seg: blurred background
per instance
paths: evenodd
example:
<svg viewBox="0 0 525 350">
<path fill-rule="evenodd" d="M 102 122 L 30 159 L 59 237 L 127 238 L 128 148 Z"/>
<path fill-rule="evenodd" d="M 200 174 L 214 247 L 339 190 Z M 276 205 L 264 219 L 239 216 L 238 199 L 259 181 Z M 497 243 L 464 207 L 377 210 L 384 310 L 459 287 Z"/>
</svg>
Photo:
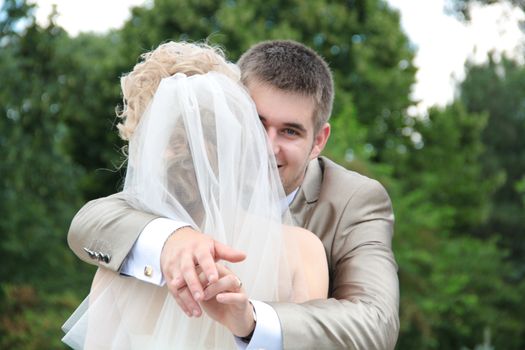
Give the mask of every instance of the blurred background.
<svg viewBox="0 0 525 350">
<path fill-rule="evenodd" d="M 397 349 L 525 349 L 525 89 L 523 0 L 447 0 L 443 1 L 363 0 L 250 0 L 69 1 L 53 9 L 51 1 L 0 0 L 0 349 L 60 349 L 61 325 L 87 294 L 94 268 L 80 262 L 67 248 L 66 235 L 72 217 L 85 201 L 119 191 L 123 180 L 121 142 L 117 137 L 115 109 L 121 102 L 119 76 L 131 70 L 140 54 L 167 40 L 207 41 L 222 47 L 233 62 L 255 42 L 270 39 L 295 39 L 319 51 L 332 68 L 337 90 L 332 120 L 332 135 L 324 153 L 346 167 L 382 181 L 392 197 L 396 218 L 394 245 L 401 285 L 401 329 Z M 74 3 L 95 11 L 68 14 Z"/>
</svg>

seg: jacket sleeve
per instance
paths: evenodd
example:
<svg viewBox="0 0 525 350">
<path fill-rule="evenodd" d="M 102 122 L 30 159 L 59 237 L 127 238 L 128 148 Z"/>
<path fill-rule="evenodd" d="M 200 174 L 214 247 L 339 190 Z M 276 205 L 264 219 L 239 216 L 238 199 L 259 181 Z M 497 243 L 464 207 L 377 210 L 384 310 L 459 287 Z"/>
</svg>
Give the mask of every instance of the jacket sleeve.
<svg viewBox="0 0 525 350">
<path fill-rule="evenodd" d="M 68 234 L 68 244 L 75 254 L 82 260 L 88 263 L 118 271 L 139 235 L 147 224 L 158 216 L 134 210 L 126 201 L 122 192 L 113 195 L 91 201 L 84 205 L 72 220 Z"/>
<path fill-rule="evenodd" d="M 338 222 L 331 252 L 333 265 L 330 278 L 330 298 L 326 300 L 314 300 L 302 304 L 284 303 L 271 303 L 279 317 L 283 334 L 283 349 L 394 349 L 399 330 L 399 285 L 397 273 L 397 267 L 391 247 L 393 231 L 393 214 L 390 200 L 385 190 L 377 181 L 366 181 L 349 199 Z"/>
</svg>

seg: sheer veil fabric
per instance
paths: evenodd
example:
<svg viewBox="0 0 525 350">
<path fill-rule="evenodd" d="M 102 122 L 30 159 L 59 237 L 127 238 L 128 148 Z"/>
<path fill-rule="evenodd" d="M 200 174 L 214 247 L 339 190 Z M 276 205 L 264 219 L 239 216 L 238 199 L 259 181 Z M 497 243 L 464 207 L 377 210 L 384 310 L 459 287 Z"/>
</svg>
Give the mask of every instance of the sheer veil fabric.
<svg viewBox="0 0 525 350">
<path fill-rule="evenodd" d="M 293 300 L 292 282 L 298 279 L 292 267 L 291 247 L 284 247 L 283 224 L 292 222 L 288 212 L 282 209 L 284 194 L 274 158 L 268 144 L 254 104 L 242 86 L 220 73 L 212 72 L 206 74 L 189 76 L 179 73 L 162 80 L 149 106 L 130 140 L 128 165 L 124 191 L 131 205 L 138 209 L 166 217 L 185 221 L 217 240 L 247 253 L 247 260 L 228 266 L 241 280 L 248 296 L 254 299 L 266 301 Z M 103 349 L 217 349 L 235 348 L 233 337 L 228 330 L 205 315 L 199 318 L 188 318 L 179 308 L 166 289 L 100 269 L 94 279 L 90 295 L 64 325 L 65 335 L 63 341 L 74 348 Z"/>
</svg>

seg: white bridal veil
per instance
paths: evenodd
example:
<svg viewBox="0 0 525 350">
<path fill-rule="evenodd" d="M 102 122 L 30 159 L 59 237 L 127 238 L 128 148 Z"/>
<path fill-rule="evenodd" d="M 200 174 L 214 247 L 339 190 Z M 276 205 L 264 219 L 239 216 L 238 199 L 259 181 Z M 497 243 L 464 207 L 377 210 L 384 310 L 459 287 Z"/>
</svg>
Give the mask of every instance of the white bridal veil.
<svg viewBox="0 0 525 350">
<path fill-rule="evenodd" d="M 282 205 L 284 197 L 275 162 L 252 100 L 239 84 L 219 73 L 211 72 L 206 74 L 189 76 L 179 73 L 162 80 L 149 106 L 130 140 L 128 169 L 124 189 L 131 205 L 138 209 L 187 222 L 217 240 L 247 253 L 247 259 L 241 263 L 228 265 L 240 279 L 249 297 L 258 300 L 290 300 L 292 291 L 291 271 L 283 254 L 282 220 Z M 188 318 L 179 308 L 165 287 L 159 287 L 99 269 L 93 283 L 90 295 L 65 324 L 66 335 L 63 340 L 73 348 L 116 349 L 222 349 L 235 347 L 231 333 L 205 315 L 199 318 Z"/>
</svg>

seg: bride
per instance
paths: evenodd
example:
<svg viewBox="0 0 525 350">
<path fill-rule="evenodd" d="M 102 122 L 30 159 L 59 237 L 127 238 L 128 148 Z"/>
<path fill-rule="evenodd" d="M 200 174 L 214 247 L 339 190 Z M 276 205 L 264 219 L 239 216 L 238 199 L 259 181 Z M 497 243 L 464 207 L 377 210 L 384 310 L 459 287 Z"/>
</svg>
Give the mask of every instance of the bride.
<svg viewBox="0 0 525 350">
<path fill-rule="evenodd" d="M 129 141 L 127 172 L 123 191 L 130 204 L 139 209 L 188 223 L 216 240 L 246 253 L 246 260 L 232 265 L 217 261 L 220 279 L 211 285 L 202 278 L 206 299 L 201 305 L 205 312 L 201 317 L 191 318 L 180 309 L 166 287 L 160 287 L 99 268 L 94 277 L 90 294 L 65 324 L 63 341 L 74 348 L 99 349 L 214 349 L 235 348 L 234 335 L 245 336 L 241 320 L 246 317 L 253 317 L 249 300 L 301 302 L 317 298 L 326 298 L 328 286 L 327 262 L 322 244 L 311 232 L 292 226 L 276 164 L 252 100 L 239 81 L 239 72 L 236 66 L 226 61 L 220 51 L 207 45 L 167 42 L 146 55 L 121 82 L 124 100 L 123 123 L 119 127 L 121 137 Z"/>
</svg>

